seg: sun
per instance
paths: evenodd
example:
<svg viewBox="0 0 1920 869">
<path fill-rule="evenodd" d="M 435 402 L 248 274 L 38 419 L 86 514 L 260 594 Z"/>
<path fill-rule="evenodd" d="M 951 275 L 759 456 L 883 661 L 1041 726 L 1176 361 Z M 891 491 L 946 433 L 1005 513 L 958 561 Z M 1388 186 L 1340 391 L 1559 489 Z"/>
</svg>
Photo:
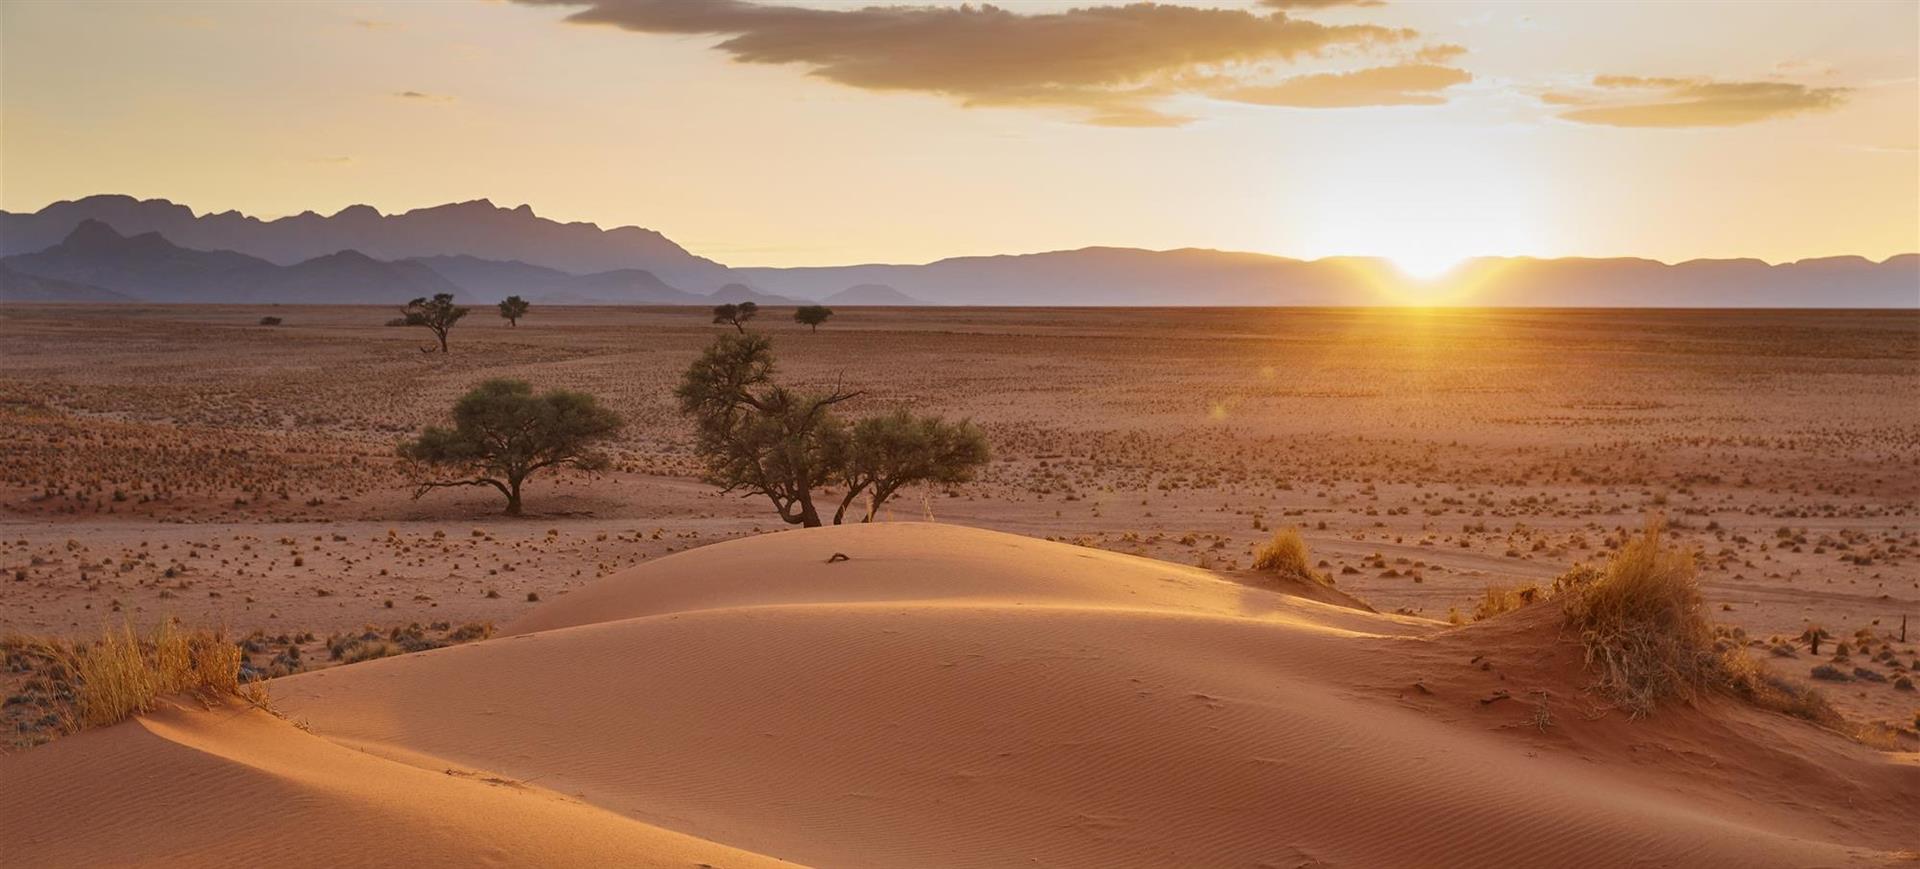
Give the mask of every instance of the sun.
<svg viewBox="0 0 1920 869">
<path fill-rule="evenodd" d="M 1417 251 L 1403 251 L 1390 254 L 1385 258 L 1400 272 L 1406 277 L 1420 281 L 1433 281 L 1445 276 L 1459 265 L 1465 258 L 1456 254 L 1434 250 L 1419 250 Z"/>
</svg>

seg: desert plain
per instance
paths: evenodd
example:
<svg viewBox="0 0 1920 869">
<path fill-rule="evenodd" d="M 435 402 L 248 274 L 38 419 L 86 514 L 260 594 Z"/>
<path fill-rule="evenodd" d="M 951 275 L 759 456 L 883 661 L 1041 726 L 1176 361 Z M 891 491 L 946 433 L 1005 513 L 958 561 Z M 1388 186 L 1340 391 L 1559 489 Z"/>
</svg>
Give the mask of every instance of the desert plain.
<svg viewBox="0 0 1920 869">
<path fill-rule="evenodd" d="M 377 306 L 12 306 L 0 325 L 0 633 L 74 639 L 171 620 L 247 638 L 247 675 L 265 678 L 273 710 L 181 702 L 116 727 L 64 736 L 55 710 L 24 692 L 30 666 L 7 672 L 0 839 L 32 865 L 353 863 L 377 845 L 384 860 L 497 864 L 932 866 L 1898 865 L 1920 860 L 1920 699 L 1901 678 L 1919 666 L 1920 506 L 1920 311 L 846 308 L 816 332 L 765 311 L 785 381 L 861 390 L 853 409 L 911 408 L 975 421 L 994 455 L 974 482 L 904 491 L 868 526 L 787 531 L 766 503 L 705 484 L 671 391 L 682 370 L 719 330 L 701 309 L 540 307 L 514 327 L 477 308 L 439 355 Z M 1818 690 L 1856 726 L 1851 736 L 1719 696 L 1633 717 L 1586 691 L 1585 666 L 1544 606 L 1476 621 L 1486 589 L 1546 583 L 1578 563 L 1600 564 L 1651 520 L 1694 555 L 1712 617 L 1774 676 Z M 433 490 L 418 499 L 394 447 L 492 376 L 591 392 L 626 418 L 609 471 L 535 476 L 519 518 L 486 489 Z M 1248 574 L 1258 546 L 1295 527 L 1337 593 L 1264 588 Z M 1831 680 L 1801 639 L 1812 627 L 1863 646 Z M 303 807 L 235 825 L 232 805 L 276 798 Z M 58 819 L 111 817 L 81 842 Z"/>
</svg>

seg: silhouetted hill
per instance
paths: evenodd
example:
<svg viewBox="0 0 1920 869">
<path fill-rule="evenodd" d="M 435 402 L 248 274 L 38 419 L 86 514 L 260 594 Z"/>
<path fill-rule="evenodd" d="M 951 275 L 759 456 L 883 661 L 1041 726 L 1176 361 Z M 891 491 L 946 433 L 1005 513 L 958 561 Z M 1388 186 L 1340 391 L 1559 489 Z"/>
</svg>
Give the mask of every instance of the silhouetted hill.
<svg viewBox="0 0 1920 869">
<path fill-rule="evenodd" d="M 196 216 L 190 208 L 163 199 L 139 200 L 124 195 L 101 195 L 54 203 L 34 213 L 0 212 L 0 255 L 39 251 L 62 240 L 84 220 L 96 220 L 130 236 L 157 231 L 173 242 L 189 249 L 235 251 L 286 266 L 340 250 L 357 250 L 379 260 L 466 255 L 523 262 L 576 274 L 641 268 L 676 286 L 710 291 L 729 280 L 724 266 L 691 254 L 656 231 L 629 226 L 607 229 L 585 222 L 563 223 L 536 216 L 530 207 L 500 208 L 483 199 L 385 215 L 367 205 L 350 206 L 328 217 L 311 212 L 266 221 L 233 211 Z"/>
<path fill-rule="evenodd" d="M 232 251 L 204 251 L 179 247 L 155 231 L 126 237 L 100 221 L 83 220 L 60 242 L 44 250 L 0 259 L 0 264 L 17 273 L 96 287 L 139 300 L 163 302 L 230 302 L 337 303 L 360 302 L 388 303 L 438 292 L 457 292 L 458 288 L 423 265 L 381 262 L 356 251 L 342 251 L 283 266 Z"/>
<path fill-rule="evenodd" d="M 742 283 L 730 283 L 721 287 L 708 297 L 708 301 L 713 304 L 751 302 L 763 306 L 788 306 L 806 304 L 804 300 L 776 294 L 766 293 Z"/>
<path fill-rule="evenodd" d="M 705 296 L 685 292 L 668 284 L 649 271 L 638 269 L 622 269 L 579 275 L 517 261 L 497 261 L 462 255 L 446 257 L 427 257 L 408 260 L 426 266 L 479 298 L 496 299 L 517 294 L 531 302 L 549 304 L 603 304 L 680 305 L 705 303 Z"/>
<path fill-rule="evenodd" d="M 852 286 L 826 297 L 823 301 L 826 305 L 856 306 L 906 306 L 925 305 L 923 301 L 907 295 L 888 285 L 868 283 Z"/>
<path fill-rule="evenodd" d="M 20 273 L 9 268 L 0 259 L 0 300 L 16 302 L 76 302 L 101 303 L 130 302 L 134 300 L 122 294 L 98 287 L 58 279 Z"/>
</svg>

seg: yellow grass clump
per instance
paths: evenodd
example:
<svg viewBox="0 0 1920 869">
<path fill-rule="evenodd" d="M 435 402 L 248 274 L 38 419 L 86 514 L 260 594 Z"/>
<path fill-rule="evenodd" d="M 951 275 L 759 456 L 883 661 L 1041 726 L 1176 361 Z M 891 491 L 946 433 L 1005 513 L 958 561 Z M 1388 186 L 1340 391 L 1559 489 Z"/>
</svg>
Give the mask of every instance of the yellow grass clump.
<svg viewBox="0 0 1920 869">
<path fill-rule="evenodd" d="M 1481 600 L 1477 602 L 1473 614 L 1473 620 L 1477 621 L 1496 616 L 1518 609 L 1544 597 L 1546 593 L 1535 584 L 1511 585 L 1497 584 L 1486 585 Z"/>
<path fill-rule="evenodd" d="M 1326 584 L 1332 583 L 1312 567 L 1309 549 L 1297 528 L 1288 527 L 1277 530 L 1269 541 L 1256 551 L 1252 565 L 1255 570 L 1296 577 Z"/>
<path fill-rule="evenodd" d="M 1651 711 L 1660 700 L 1675 697 L 1690 699 L 1709 681 L 1724 674 L 1696 580 L 1694 560 L 1689 552 L 1662 545 L 1660 523 L 1652 522 L 1643 535 L 1628 541 L 1603 570 L 1576 569 L 1556 582 L 1568 627 L 1579 633 L 1588 667 L 1597 670 L 1596 686 L 1637 717 Z"/>
<path fill-rule="evenodd" d="M 130 626 L 108 631 L 93 644 L 75 646 L 69 652 L 76 681 L 74 688 L 76 724 L 83 727 L 110 725 L 151 709 L 159 696 L 190 691 L 205 694 L 243 696 L 256 704 L 265 698 L 257 685 L 243 693 L 238 678 L 243 650 L 218 632 L 205 630 L 183 631 L 167 620 L 156 627 L 149 637 L 139 637 Z"/>
</svg>

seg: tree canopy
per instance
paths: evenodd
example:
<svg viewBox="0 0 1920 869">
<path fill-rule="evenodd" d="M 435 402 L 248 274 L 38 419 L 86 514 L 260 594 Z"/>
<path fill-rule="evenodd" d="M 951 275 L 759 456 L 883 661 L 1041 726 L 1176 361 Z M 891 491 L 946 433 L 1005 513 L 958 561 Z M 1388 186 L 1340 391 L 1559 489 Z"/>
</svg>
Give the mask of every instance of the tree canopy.
<svg viewBox="0 0 1920 869">
<path fill-rule="evenodd" d="M 517 295 L 512 295 L 498 303 L 499 313 L 501 317 L 509 320 L 510 326 L 517 327 L 517 320 L 527 314 L 530 308 L 530 304 Z"/>
<path fill-rule="evenodd" d="M 853 427 L 845 450 L 840 481 L 847 487 L 834 522 L 840 525 L 850 505 L 863 493 L 869 499 L 861 521 L 871 522 L 882 505 L 904 486 L 922 482 L 952 485 L 972 480 L 976 469 L 988 460 L 989 450 L 984 434 L 969 421 L 949 422 L 936 415 L 918 416 L 903 409 L 859 420 Z"/>
<path fill-rule="evenodd" d="M 507 499 L 506 514 L 521 514 L 521 484 L 533 473 L 554 466 L 590 471 L 606 468 L 607 458 L 593 447 L 616 434 L 624 425 L 620 417 L 588 394 L 557 389 L 536 395 L 524 380 L 496 379 L 486 381 L 460 398 L 453 407 L 454 428 L 428 427 L 418 437 L 399 446 L 399 455 L 421 466 L 416 483 L 415 499 L 436 488 L 463 486 L 492 486 Z"/>
<path fill-rule="evenodd" d="M 439 293 L 430 298 L 422 297 L 413 299 L 401 308 L 402 325 L 427 328 L 437 339 L 439 352 L 448 353 L 447 334 L 451 327 L 468 313 L 468 308 L 453 304 L 453 293 Z M 433 352 L 433 347 L 422 348 L 424 352 Z"/>
<path fill-rule="evenodd" d="M 833 309 L 820 305 L 805 305 L 797 308 L 794 313 L 795 322 L 812 327 L 816 332 L 818 327 L 834 315 Z"/>
<path fill-rule="evenodd" d="M 758 314 L 758 305 L 750 301 L 735 304 L 729 303 L 715 306 L 712 311 L 714 324 L 726 324 L 734 326 L 739 333 L 744 334 L 745 330 L 744 325 Z"/>
</svg>

